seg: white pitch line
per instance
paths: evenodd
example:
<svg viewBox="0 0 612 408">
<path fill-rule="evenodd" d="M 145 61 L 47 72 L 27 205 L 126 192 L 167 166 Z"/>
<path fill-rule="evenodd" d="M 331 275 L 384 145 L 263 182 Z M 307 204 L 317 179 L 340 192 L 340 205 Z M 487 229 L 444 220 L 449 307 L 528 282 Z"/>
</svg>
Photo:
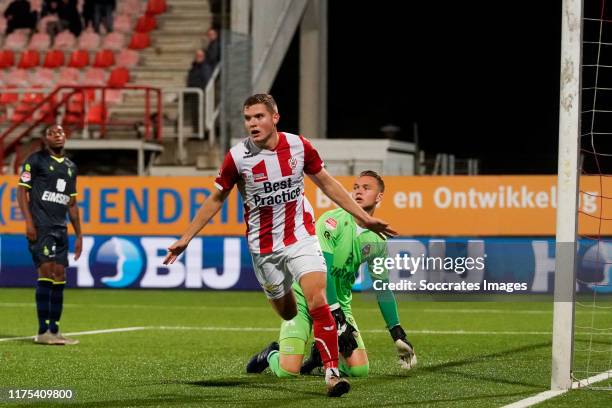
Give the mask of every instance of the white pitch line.
<svg viewBox="0 0 612 408">
<path fill-rule="evenodd" d="M 556 391 L 548 390 L 550 391 L 545 391 L 528 398 L 518 401 L 514 403 L 503 406 L 502 408 L 526 408 L 544 401 L 555 397 L 563 394 L 567 392 L 567 390 L 562 390 Z"/>
<path fill-rule="evenodd" d="M 503 408 L 527 408 L 544 401 L 561 395 L 566 393 L 571 390 L 554 390 L 545 391 L 535 395 L 502 407 Z M 612 378 L 612 370 L 611 370 L 595 375 L 583 380 L 572 382 L 572 389 L 584 388 L 594 383 Z"/>
<path fill-rule="evenodd" d="M 122 304 L 108 305 L 106 304 L 64 303 L 64 307 L 75 307 L 79 308 L 84 307 L 88 308 L 97 307 L 107 309 L 143 309 L 147 310 L 151 309 L 176 310 L 208 310 L 212 309 L 229 310 L 245 310 L 262 309 L 271 310 L 270 306 L 234 306 L 230 307 L 226 306 L 201 306 L 196 305 L 192 306 L 184 305 L 158 305 L 136 304 Z M 28 308 L 36 306 L 34 302 L 23 302 L 19 303 L 15 302 L 0 302 L 0 307 L 26 307 Z"/>
<path fill-rule="evenodd" d="M 423 309 L 423 312 L 432 313 L 449 313 L 447 314 L 460 313 L 475 314 L 479 313 L 488 314 L 552 314 L 552 309 L 551 311 L 541 310 L 517 310 L 495 309 Z"/>
<path fill-rule="evenodd" d="M 228 327 L 206 326 L 159 326 L 157 327 L 149 327 L 150 329 L 165 330 L 175 330 L 179 331 L 183 330 L 188 331 L 239 331 L 262 332 L 277 332 L 280 330 L 279 327 L 270 328 L 260 327 Z"/>
<path fill-rule="evenodd" d="M 574 389 L 582 388 L 587 387 L 593 383 L 605 380 L 612 379 L 612 368 L 611 370 L 604 372 L 601 373 L 583 380 L 581 380 L 573 382 L 572 387 Z"/>
<path fill-rule="evenodd" d="M 484 331 L 444 330 L 410 330 L 408 334 L 423 334 L 446 335 L 551 335 L 551 332 L 525 331 Z M 209 326 L 160 326 L 158 327 L 151 327 L 151 329 L 166 330 L 204 331 L 230 331 L 269 332 L 275 332 L 280 330 L 279 326 L 274 328 L 266 327 L 231 327 Z M 388 330 L 380 329 L 359 330 L 364 333 L 388 333 Z"/>
<path fill-rule="evenodd" d="M 496 335 L 517 336 L 534 335 L 551 336 L 553 332 L 545 331 L 477 331 L 455 330 L 430 330 L 424 329 L 422 330 L 409 330 L 407 334 L 454 335 L 476 335 L 491 336 Z M 152 326 L 145 328 L 154 330 L 201 331 L 227 331 L 238 332 L 242 331 L 247 332 L 272 332 L 279 331 L 281 328 L 261 327 L 234 327 L 212 326 Z M 366 329 L 360 331 L 364 333 L 388 333 L 388 330 L 382 329 Z M 577 332 L 576 334 L 584 335 L 607 336 L 612 336 L 612 333 L 597 333 Z"/>
<path fill-rule="evenodd" d="M 142 330 L 146 330 L 148 327 L 128 327 L 124 328 L 107 329 L 87 331 L 78 332 L 66 333 L 66 335 L 71 336 L 92 335 L 97 334 L 101 334 L 121 332 L 137 331 Z M 35 336 L 28 336 L 24 337 L 20 337 L 0 338 L 0 342 L 13 341 L 19 340 L 34 339 Z"/>
<path fill-rule="evenodd" d="M 551 310 L 520 310 L 498 309 L 422 309 L 423 312 L 430 313 L 446 313 L 450 315 L 454 313 L 471 314 L 519 314 L 552 315 L 553 311 Z M 575 313 L 578 314 L 609 314 L 609 311 L 576 310 Z"/>
<path fill-rule="evenodd" d="M 64 303 L 65 307 L 89 308 L 94 307 L 108 309 L 141 309 L 148 310 L 152 309 L 177 310 L 270 310 L 270 307 L 266 305 L 256 306 L 226 306 L 182 305 L 158 305 L 136 304 L 117 304 L 113 305 L 93 303 L 89 304 L 81 303 Z M 414 309 L 414 312 L 453 314 L 506 314 L 513 315 L 517 314 L 538 315 L 552 315 L 552 310 L 523 310 L 501 309 L 450 309 L 446 308 L 442 309 L 436 309 L 427 308 L 423 309 Z M 0 302 L 0 307 L 22 307 L 29 308 L 33 307 L 34 303 L 30 302 Z M 575 314 L 609 314 L 609 310 L 576 310 Z M 357 309 L 359 313 L 380 313 L 379 307 L 370 307 L 366 308 L 360 307 Z"/>
</svg>

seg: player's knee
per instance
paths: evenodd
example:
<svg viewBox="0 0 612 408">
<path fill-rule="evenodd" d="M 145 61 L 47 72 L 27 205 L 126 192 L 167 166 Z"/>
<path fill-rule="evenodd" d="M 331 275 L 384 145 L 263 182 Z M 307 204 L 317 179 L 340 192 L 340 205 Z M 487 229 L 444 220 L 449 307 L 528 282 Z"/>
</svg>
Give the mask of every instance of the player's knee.
<svg viewBox="0 0 612 408">
<path fill-rule="evenodd" d="M 39 277 L 49 279 L 55 279 L 55 276 L 53 267 L 51 263 L 42 263 L 38 268 Z"/>
<path fill-rule="evenodd" d="M 320 290 L 313 293 L 310 293 L 308 297 L 306 298 L 308 306 L 310 310 L 315 309 L 324 305 L 328 303 L 327 302 L 324 290 Z"/>
<path fill-rule="evenodd" d="M 281 367 L 276 374 L 278 378 L 296 378 L 299 374 L 299 369 L 297 372 L 293 372 L 285 369 Z"/>
<path fill-rule="evenodd" d="M 281 359 L 280 365 L 279 368 L 281 369 L 275 372 L 278 378 L 294 378 L 298 376 L 300 371 L 301 365 L 288 364 Z"/>
<path fill-rule="evenodd" d="M 65 269 L 63 265 L 56 265 L 53 272 L 53 279 L 57 282 L 61 282 L 65 281 Z"/>
<path fill-rule="evenodd" d="M 359 377 L 363 378 L 368 376 L 369 372 L 369 364 L 364 364 L 366 365 L 354 366 L 349 368 L 349 373 L 350 377 Z"/>
</svg>

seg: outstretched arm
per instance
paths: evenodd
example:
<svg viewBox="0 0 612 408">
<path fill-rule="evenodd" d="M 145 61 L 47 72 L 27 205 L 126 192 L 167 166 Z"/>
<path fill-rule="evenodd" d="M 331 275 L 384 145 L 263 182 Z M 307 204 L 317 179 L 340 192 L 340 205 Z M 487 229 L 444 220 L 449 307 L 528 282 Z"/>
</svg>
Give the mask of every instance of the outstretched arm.
<svg viewBox="0 0 612 408">
<path fill-rule="evenodd" d="M 168 253 L 163 263 L 167 265 L 173 263 L 186 248 L 190 241 L 201 231 L 214 215 L 218 212 L 231 191 L 231 189 L 225 190 L 216 190 L 205 200 L 205 201 L 186 231 L 181 238 L 168 248 Z"/>
<path fill-rule="evenodd" d="M 330 198 L 338 205 L 355 217 L 356 220 L 359 225 L 376 233 L 386 236 L 396 236 L 397 232 L 390 228 L 385 221 L 372 217 L 363 210 L 350 196 L 343 186 L 323 168 L 318 173 L 309 175 L 315 184 Z"/>
</svg>

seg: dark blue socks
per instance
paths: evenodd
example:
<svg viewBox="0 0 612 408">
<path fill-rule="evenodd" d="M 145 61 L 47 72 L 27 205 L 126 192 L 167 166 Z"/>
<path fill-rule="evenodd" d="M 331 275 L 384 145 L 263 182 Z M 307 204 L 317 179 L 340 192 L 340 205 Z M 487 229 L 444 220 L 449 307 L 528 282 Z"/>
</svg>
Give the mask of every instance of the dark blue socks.
<svg viewBox="0 0 612 408">
<path fill-rule="evenodd" d="M 63 294 L 65 285 L 65 281 L 57 282 L 57 281 L 53 283 L 50 294 L 49 321 L 49 330 L 54 334 L 59 331 L 59 323 L 61 316 L 63 305 Z"/>
<path fill-rule="evenodd" d="M 37 309 L 37 314 L 39 323 L 39 327 L 38 334 L 42 334 L 47 331 L 48 327 L 49 314 L 50 310 L 50 300 L 53 284 L 53 280 L 46 278 L 39 278 L 37 284 L 36 292 L 35 296 Z"/>
</svg>

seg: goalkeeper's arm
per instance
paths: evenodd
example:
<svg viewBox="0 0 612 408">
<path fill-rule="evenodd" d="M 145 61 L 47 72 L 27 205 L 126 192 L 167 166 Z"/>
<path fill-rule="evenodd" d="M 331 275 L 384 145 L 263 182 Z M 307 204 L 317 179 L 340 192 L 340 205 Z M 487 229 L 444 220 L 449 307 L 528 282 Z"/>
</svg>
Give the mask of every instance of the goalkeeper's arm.
<svg viewBox="0 0 612 408">
<path fill-rule="evenodd" d="M 416 363 L 416 358 L 412 344 L 408 340 L 405 332 L 400 324 L 396 300 L 392 291 L 388 289 L 381 291 L 377 291 L 376 294 L 379 307 L 387 326 L 398 354 L 400 364 L 402 368 L 409 369 L 413 367 Z M 382 287 L 388 287 L 386 285 Z"/>
</svg>

